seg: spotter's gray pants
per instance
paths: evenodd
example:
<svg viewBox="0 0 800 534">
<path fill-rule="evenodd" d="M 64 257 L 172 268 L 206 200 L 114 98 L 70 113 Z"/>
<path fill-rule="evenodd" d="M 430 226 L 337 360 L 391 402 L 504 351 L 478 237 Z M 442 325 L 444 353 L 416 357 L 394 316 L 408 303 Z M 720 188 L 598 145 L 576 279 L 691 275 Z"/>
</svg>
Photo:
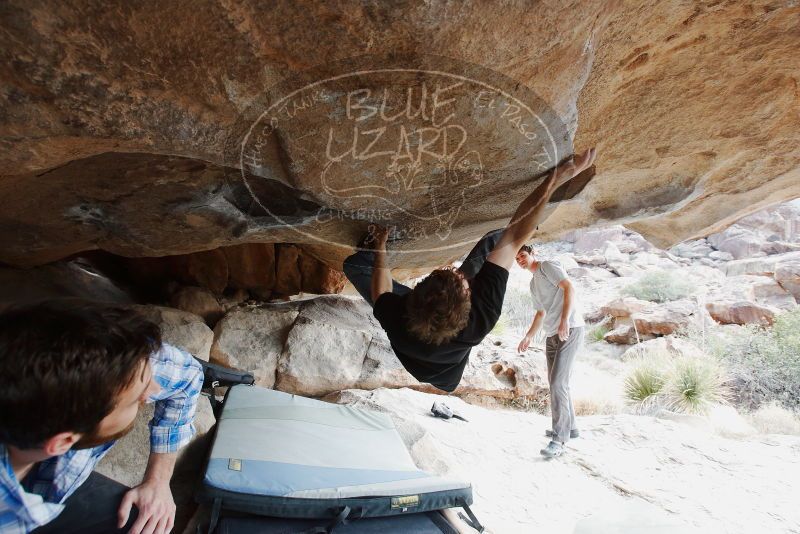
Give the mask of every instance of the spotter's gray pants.
<svg viewBox="0 0 800 534">
<path fill-rule="evenodd" d="M 552 417 L 553 440 L 565 443 L 569 440 L 571 430 L 576 428 L 575 414 L 570 392 L 570 382 L 572 367 L 576 356 L 583 344 L 584 334 L 584 326 L 570 328 L 568 339 L 562 342 L 557 335 L 551 336 L 546 339 L 546 354 Z"/>
</svg>

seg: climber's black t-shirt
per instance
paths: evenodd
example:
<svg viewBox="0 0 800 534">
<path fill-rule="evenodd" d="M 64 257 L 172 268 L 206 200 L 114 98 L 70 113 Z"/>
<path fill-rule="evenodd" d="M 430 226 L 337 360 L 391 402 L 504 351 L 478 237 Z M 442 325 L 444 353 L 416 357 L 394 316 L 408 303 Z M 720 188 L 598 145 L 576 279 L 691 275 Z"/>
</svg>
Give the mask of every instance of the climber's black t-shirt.
<svg viewBox="0 0 800 534">
<path fill-rule="evenodd" d="M 407 295 L 402 296 L 392 293 L 385 293 L 379 296 L 374 307 L 374 314 L 386 332 L 394 352 L 406 370 L 419 381 L 429 383 L 447 392 L 455 390 L 461 379 L 472 347 L 480 343 L 495 325 L 500 316 L 509 274 L 507 270 L 487 260 L 471 283 L 471 308 L 467 326 L 451 341 L 438 346 L 425 343 L 412 336 L 408 331 L 406 325 L 406 303 Z"/>
</svg>

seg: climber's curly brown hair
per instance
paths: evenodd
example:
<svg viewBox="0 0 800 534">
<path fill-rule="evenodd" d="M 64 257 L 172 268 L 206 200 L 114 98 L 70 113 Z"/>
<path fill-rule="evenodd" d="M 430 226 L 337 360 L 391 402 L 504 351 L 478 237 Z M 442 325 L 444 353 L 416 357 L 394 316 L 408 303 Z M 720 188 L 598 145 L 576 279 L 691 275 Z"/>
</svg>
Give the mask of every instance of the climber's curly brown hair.
<svg viewBox="0 0 800 534">
<path fill-rule="evenodd" d="M 407 326 L 410 333 L 423 342 L 435 345 L 440 345 L 453 339 L 467 324 L 471 307 L 470 289 L 464 287 L 464 276 L 458 271 L 451 268 L 434 270 L 430 275 L 416 285 L 407 299 L 406 304 Z"/>
</svg>

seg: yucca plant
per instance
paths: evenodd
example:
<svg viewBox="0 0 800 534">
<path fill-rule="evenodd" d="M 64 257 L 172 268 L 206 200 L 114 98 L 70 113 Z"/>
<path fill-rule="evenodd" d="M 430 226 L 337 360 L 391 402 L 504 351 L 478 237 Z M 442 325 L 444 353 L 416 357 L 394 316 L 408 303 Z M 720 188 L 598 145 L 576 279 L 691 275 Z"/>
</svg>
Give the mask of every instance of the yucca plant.
<svg viewBox="0 0 800 534">
<path fill-rule="evenodd" d="M 602 324 L 595 327 L 591 330 L 590 329 L 588 337 L 590 343 L 600 342 L 604 340 L 604 336 L 611 330 L 605 325 Z"/>
<path fill-rule="evenodd" d="M 728 392 L 724 375 L 721 367 L 717 361 L 711 358 L 703 357 L 691 357 L 687 356 L 675 360 L 668 370 L 663 390 L 665 406 L 672 411 L 695 414 L 706 414 L 712 405 L 727 402 Z"/>
<path fill-rule="evenodd" d="M 660 397 L 666 381 L 663 361 L 659 358 L 639 358 L 632 362 L 630 370 L 624 381 L 625 397 L 629 402 L 637 406 L 640 410 L 644 411 L 660 402 Z"/>
</svg>

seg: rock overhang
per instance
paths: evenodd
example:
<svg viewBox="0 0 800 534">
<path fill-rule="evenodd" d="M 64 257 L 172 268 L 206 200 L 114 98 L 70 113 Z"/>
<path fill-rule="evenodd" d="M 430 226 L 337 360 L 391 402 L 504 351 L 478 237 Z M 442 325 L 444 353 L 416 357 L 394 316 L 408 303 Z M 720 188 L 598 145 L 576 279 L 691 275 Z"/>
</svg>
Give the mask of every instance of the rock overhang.
<svg viewBox="0 0 800 534">
<path fill-rule="evenodd" d="M 245 242 L 301 242 L 335 266 L 366 229 L 358 210 L 381 210 L 387 199 L 335 198 L 351 172 L 371 180 L 379 171 L 369 163 L 381 142 L 359 130 L 359 140 L 374 144 L 369 150 L 341 133 L 327 138 L 317 119 L 300 122 L 266 148 L 264 158 L 275 160 L 252 174 L 264 178 L 253 191 L 230 149 L 267 90 L 319 76 L 319 71 L 366 55 L 386 69 L 387 57 L 410 58 L 412 67 L 430 71 L 428 55 L 449 56 L 450 74 L 464 75 L 470 64 L 531 89 L 564 124 L 561 153 L 592 145 L 600 147 L 597 175 L 577 196 L 554 203 L 536 238 L 555 238 L 575 228 L 621 222 L 662 246 L 710 232 L 768 204 L 800 196 L 796 118 L 796 57 L 791 52 L 800 18 L 799 8 L 763 2 L 763 6 L 688 6 L 671 2 L 634 6 L 607 1 L 569 13 L 541 6 L 463 4 L 455 14 L 434 3 L 405 10 L 388 6 L 378 8 L 379 18 L 360 9 L 335 15 L 325 6 L 300 3 L 274 6 L 266 13 L 248 1 L 236 8 L 217 5 L 181 13 L 180 5 L 110 10 L 97 3 L 60 7 L 51 13 L 22 3 L 11 4 L 3 16 L 6 61 L 2 214 L 4 262 L 25 267 L 98 247 L 128 257 L 179 254 Z M 468 202 L 471 211 L 455 218 L 443 248 L 412 235 L 398 244 L 397 265 L 413 270 L 446 263 L 460 256 L 483 232 L 506 222 L 530 184 L 533 169 L 518 163 L 528 152 L 507 135 L 516 115 L 503 110 L 490 123 L 497 136 L 477 136 L 484 176 L 496 182 Z M 370 89 L 377 101 L 352 100 L 350 125 L 346 108 L 328 108 L 329 123 L 353 129 L 356 119 L 381 107 L 382 87 L 373 78 L 372 85 L 342 87 L 349 90 Z M 452 214 L 463 196 L 406 194 L 408 206 Z M 325 161 L 303 156 L 324 153 L 331 138 L 334 158 L 349 154 L 329 183 L 319 182 Z M 392 146 L 407 137 L 396 123 L 386 122 Z M 433 103 L 434 83 L 424 99 L 411 99 L 411 110 Z M 320 145 L 304 146 L 302 136 L 317 129 Z M 422 84 L 405 81 L 401 89 L 415 88 L 421 97 Z M 173 27 L 176 19 L 188 20 L 190 31 Z M 384 89 L 401 78 L 383 78 Z M 411 162 L 426 139 L 418 139 Z M 474 100 L 491 101 L 473 90 Z M 511 46 L 525 36 L 526 47 Z M 476 176 L 473 166 L 460 176 Z M 450 180 L 446 167 L 439 180 Z"/>
</svg>

